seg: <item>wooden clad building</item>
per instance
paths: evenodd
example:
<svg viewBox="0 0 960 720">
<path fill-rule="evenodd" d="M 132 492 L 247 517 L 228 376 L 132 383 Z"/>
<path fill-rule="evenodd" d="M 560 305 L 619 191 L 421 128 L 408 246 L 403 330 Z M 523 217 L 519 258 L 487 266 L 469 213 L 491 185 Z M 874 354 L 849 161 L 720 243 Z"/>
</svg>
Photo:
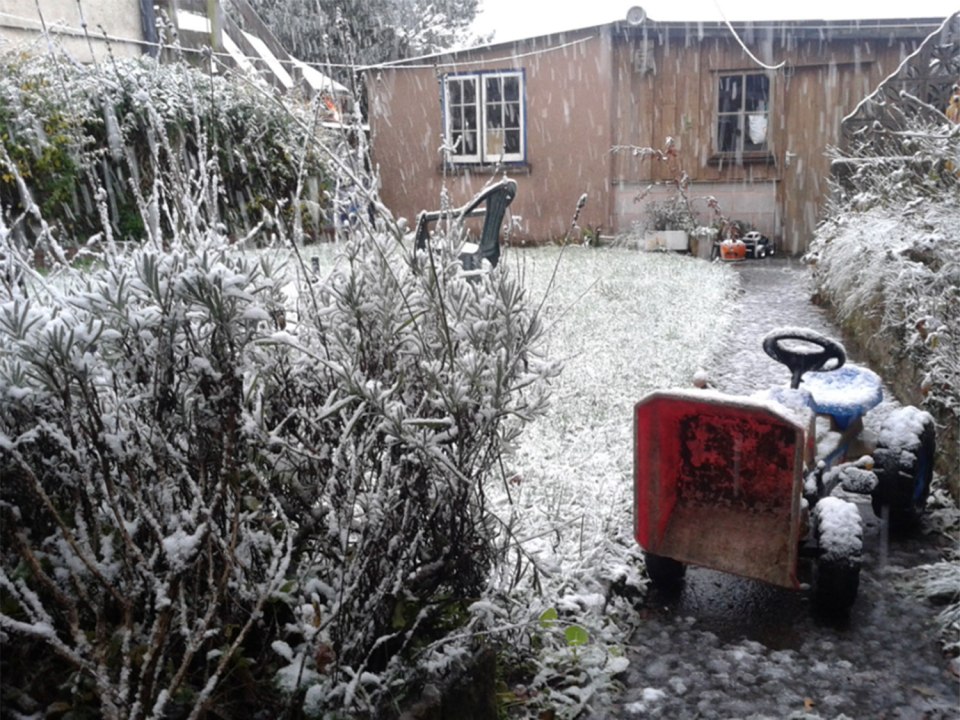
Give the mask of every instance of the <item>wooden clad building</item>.
<svg viewBox="0 0 960 720">
<path fill-rule="evenodd" d="M 715 198 L 725 216 L 753 225 L 789 254 L 801 254 L 810 242 L 828 193 L 828 147 L 838 144 L 842 120 L 932 34 L 943 30 L 944 19 L 829 21 L 778 21 L 734 24 L 655 22 L 641 16 L 603 25 L 370 68 L 366 74 L 373 160 L 380 172 L 383 201 L 399 215 L 413 218 L 420 209 L 436 207 L 445 186 L 457 205 L 504 171 L 521 186 L 512 208 L 516 221 L 515 242 L 543 242 L 564 236 L 580 194 L 590 196 L 579 225 L 608 234 L 625 232 L 646 220 L 645 206 L 676 191 L 669 183 L 682 178 L 689 199 L 702 224 L 714 219 L 706 198 Z M 666 161 L 631 148 L 662 149 L 672 146 Z"/>
</svg>

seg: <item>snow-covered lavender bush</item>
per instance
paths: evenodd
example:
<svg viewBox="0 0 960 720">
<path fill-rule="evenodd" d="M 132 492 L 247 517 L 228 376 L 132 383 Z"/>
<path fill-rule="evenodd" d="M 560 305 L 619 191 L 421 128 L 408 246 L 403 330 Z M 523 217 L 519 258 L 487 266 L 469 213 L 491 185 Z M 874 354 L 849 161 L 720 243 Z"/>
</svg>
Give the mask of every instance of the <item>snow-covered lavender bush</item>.
<svg viewBox="0 0 960 720">
<path fill-rule="evenodd" d="M 104 266 L 87 272 L 65 271 L 47 285 L 8 294 L 0 305 L 0 453 L 2 540 L 0 629 L 4 636 L 4 705 L 29 713 L 57 701 L 108 717 L 184 716 L 216 697 L 222 677 L 236 671 L 294 559 L 294 529 L 246 433 L 244 392 L 249 373 L 277 352 L 257 343 L 272 325 L 270 312 L 281 306 L 275 279 L 266 265 L 229 256 L 223 238 L 212 236 L 189 242 L 173 237 L 168 251 L 146 246 L 125 257 L 105 255 Z"/>
<path fill-rule="evenodd" d="M 119 243 L 111 228 L 110 193 L 95 184 L 91 198 L 101 222 L 89 251 L 92 264 L 77 267 L 55 252 L 53 271 L 42 276 L 14 223 L 28 223 L 54 245 L 58 233 L 36 205 L 0 208 L 0 478 L 0 634 L 3 708 L 28 716 L 52 707 L 104 718 L 235 716 L 371 711 L 410 688 L 416 649 L 457 625 L 484 585 L 503 536 L 485 502 L 487 487 L 525 422 L 544 411 L 545 379 L 557 371 L 532 351 L 542 328 L 519 280 L 506 266 L 472 281 L 459 273 L 455 234 L 432 255 L 415 260 L 398 241 L 401 231 L 387 222 L 355 226 L 331 275 L 322 279 L 232 246 L 221 219 L 222 166 L 200 141 L 196 155 L 176 153 L 136 200 L 143 230 L 138 243 Z M 173 144 L 167 127 L 153 122 L 156 141 L 143 148 L 156 161 Z M 297 218 L 270 217 L 278 238 L 297 237 Z M 18 189 L 27 181 L 7 151 L 0 159 Z M 163 112 L 153 99 L 143 95 L 144 112 L 153 119 Z"/>
<path fill-rule="evenodd" d="M 29 298 L 16 291 L 0 305 L 0 422 L 2 493 L 4 678 L 36 700 L 89 698 L 106 718 L 189 714 L 208 702 L 227 702 L 241 665 L 255 661 L 254 682 L 267 684 L 279 669 L 286 691 L 310 691 L 313 707 L 359 703 L 355 682 L 375 683 L 363 693 L 371 705 L 386 688 L 376 676 L 413 641 L 441 631 L 448 608 L 480 594 L 495 549 L 483 489 L 500 454 L 544 403 L 540 368 L 528 351 L 540 328 L 516 280 L 503 273 L 476 284 L 458 277 L 449 262 L 439 274 L 412 271 L 388 235 L 353 240 L 343 264 L 313 296 L 302 297 L 297 322 L 282 320 L 281 270 L 234 254 L 221 236 L 174 243 L 166 252 L 146 247 L 83 274 L 63 273 L 64 289 L 40 288 Z M 51 654 L 38 668 L 17 662 L 44 652 Z"/>
</svg>

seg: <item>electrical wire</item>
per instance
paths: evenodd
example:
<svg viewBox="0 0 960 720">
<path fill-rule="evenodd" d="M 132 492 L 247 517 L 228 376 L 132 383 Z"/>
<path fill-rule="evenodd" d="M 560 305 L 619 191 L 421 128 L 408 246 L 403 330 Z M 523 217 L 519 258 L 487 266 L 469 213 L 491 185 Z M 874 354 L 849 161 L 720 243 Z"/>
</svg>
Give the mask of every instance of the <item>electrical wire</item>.
<svg viewBox="0 0 960 720">
<path fill-rule="evenodd" d="M 407 69 L 422 68 L 451 67 L 519 59 L 540 55 L 560 50 L 592 40 L 595 36 L 585 38 L 521 54 L 486 60 L 417 65 L 409 63 L 429 57 L 440 57 L 457 51 L 447 51 L 406 59 L 368 65 L 337 63 L 314 63 L 306 61 L 275 58 L 279 63 L 295 67 L 299 64 L 307 65 L 320 72 L 327 68 L 345 68 L 355 72 L 399 66 Z M 251 61 L 264 61 L 262 56 L 235 55 L 226 52 L 192 48 L 115 35 L 104 32 L 96 34 L 88 32 L 81 28 L 72 27 L 61 22 L 49 29 L 52 34 L 62 34 L 82 38 L 89 35 L 91 40 L 114 42 L 164 50 L 169 49 L 177 49 L 186 53 L 205 54 L 234 59 L 239 57 Z M 23 27 L 7 26 L 13 29 L 41 32 L 40 22 L 32 18 L 0 11 L 0 17 L 25 23 Z M 467 48 L 466 50 L 474 50 L 478 48 Z M 177 28 L 178 33 L 184 31 Z"/>
<path fill-rule="evenodd" d="M 387 69 L 392 67 L 418 69 L 461 66 L 520 59 L 554 52 L 594 39 L 596 35 L 518 55 L 510 55 L 492 59 L 471 61 L 427 64 L 409 64 L 430 57 L 440 57 L 457 52 L 475 51 L 486 46 L 445 51 L 412 58 L 369 65 L 342 63 L 322 63 L 276 58 L 277 62 L 295 67 L 300 63 L 321 72 L 326 68 L 345 68 L 356 72 L 372 69 Z M 122 43 L 163 50 L 176 48 L 185 53 L 206 54 L 211 52 L 222 57 L 235 57 L 229 53 L 217 52 L 208 49 L 185 48 L 165 43 L 152 42 L 143 39 L 120 36 L 103 32 L 89 35 L 92 40 Z M 726 26 L 741 47 L 755 63 L 768 70 L 778 70 L 786 64 L 769 65 L 758 59 L 745 44 L 730 21 L 726 17 L 718 2 L 713 0 Z M 40 32 L 40 21 L 0 10 L 0 18 L 6 18 L 28 24 L 22 27 L 8 26 L 12 29 Z M 71 27 L 63 23 L 56 23 L 51 32 L 84 38 L 88 33 L 80 28 Z M 892 30 L 916 28 L 918 23 L 886 22 L 881 21 L 869 27 L 876 30 L 883 29 Z M 753 22 L 751 26 L 758 29 L 771 28 L 778 29 L 782 27 L 782 21 Z M 837 25 L 828 23 L 821 25 L 803 25 L 801 29 L 825 31 L 836 29 Z M 263 57 L 243 55 L 249 61 L 262 61 Z"/>
<path fill-rule="evenodd" d="M 440 57 L 458 52 L 468 52 L 480 50 L 483 46 L 427 55 L 407 60 L 397 60 L 373 65 L 357 66 L 358 71 L 373 69 L 428 69 L 450 67 L 456 67 L 514 60 L 540 55 L 564 49 L 593 40 L 598 36 L 594 35 L 588 37 L 549 47 L 520 54 L 513 54 L 496 58 L 472 60 L 467 61 L 427 64 L 406 64 L 429 57 Z"/>
<path fill-rule="evenodd" d="M 762 61 L 754 55 L 741 38 L 733 26 L 727 18 L 720 5 L 718 0 L 714 0 L 714 4 L 730 32 L 749 57 L 757 64 L 767 70 L 774 71 L 784 67 L 786 63 L 783 61 L 776 65 L 770 65 Z"/>
</svg>

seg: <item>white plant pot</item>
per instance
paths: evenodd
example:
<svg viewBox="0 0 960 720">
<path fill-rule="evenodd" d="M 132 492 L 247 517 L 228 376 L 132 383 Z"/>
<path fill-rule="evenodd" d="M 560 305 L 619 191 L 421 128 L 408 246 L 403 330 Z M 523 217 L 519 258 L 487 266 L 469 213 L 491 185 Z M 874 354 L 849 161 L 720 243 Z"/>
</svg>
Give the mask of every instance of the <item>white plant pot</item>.
<svg viewBox="0 0 960 720">
<path fill-rule="evenodd" d="M 679 251 L 684 252 L 688 251 L 688 232 L 680 230 L 667 230 L 665 231 L 647 231 L 644 237 L 644 249 L 648 251 L 659 250 Z"/>
</svg>

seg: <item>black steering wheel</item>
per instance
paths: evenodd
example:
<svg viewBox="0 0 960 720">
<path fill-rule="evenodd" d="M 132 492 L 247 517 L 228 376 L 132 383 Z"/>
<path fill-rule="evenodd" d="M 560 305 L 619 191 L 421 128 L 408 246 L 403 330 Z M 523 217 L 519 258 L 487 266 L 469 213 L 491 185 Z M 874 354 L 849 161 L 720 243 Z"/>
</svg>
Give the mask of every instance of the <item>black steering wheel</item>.
<svg viewBox="0 0 960 720">
<path fill-rule="evenodd" d="M 798 388 L 803 374 L 809 371 L 827 370 L 835 370 L 843 366 L 846 360 L 845 350 L 839 343 L 816 332 L 805 328 L 787 328 L 775 330 L 763 339 L 763 348 L 767 355 L 786 366 L 791 372 L 791 388 Z M 824 366 L 831 360 L 835 360 L 836 364 L 828 369 Z M 805 346 L 816 346 L 819 350 L 808 351 Z M 792 341 L 792 347 L 787 347 L 783 343 Z"/>
</svg>

